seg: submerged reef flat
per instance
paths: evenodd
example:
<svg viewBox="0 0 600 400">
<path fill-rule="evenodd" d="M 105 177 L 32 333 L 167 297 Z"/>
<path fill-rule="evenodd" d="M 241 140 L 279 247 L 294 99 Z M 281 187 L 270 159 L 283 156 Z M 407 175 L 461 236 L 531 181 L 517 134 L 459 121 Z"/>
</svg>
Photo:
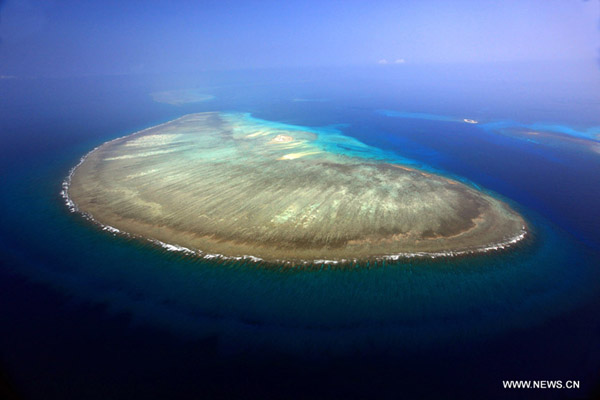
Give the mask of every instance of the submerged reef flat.
<svg viewBox="0 0 600 400">
<path fill-rule="evenodd" d="M 272 262 L 338 262 L 414 256 L 456 255 L 504 247 L 517 242 L 525 236 L 526 229 L 524 219 L 502 201 L 454 180 L 367 155 L 359 156 L 345 149 L 344 140 L 355 140 L 341 135 L 327 137 L 328 133 L 301 127 L 262 121 L 240 113 L 196 113 L 105 143 L 89 153 L 71 173 L 65 189 L 67 200 L 73 207 L 111 230 L 123 232 L 205 257 L 245 257 Z"/>
<path fill-rule="evenodd" d="M 183 90 L 175 90 L 156 92 L 151 93 L 153 100 L 157 102 L 169 104 L 179 106 L 190 103 L 202 102 L 212 100 L 214 96 L 207 94 L 201 92 L 195 89 L 185 89 Z"/>
</svg>

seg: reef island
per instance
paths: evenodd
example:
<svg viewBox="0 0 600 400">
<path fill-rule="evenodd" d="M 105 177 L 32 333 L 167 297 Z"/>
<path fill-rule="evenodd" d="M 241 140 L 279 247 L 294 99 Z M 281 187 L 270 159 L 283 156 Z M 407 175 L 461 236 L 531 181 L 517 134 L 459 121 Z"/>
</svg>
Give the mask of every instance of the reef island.
<svg viewBox="0 0 600 400">
<path fill-rule="evenodd" d="M 526 226 L 523 218 L 502 201 L 460 182 L 411 167 L 346 151 L 342 135 L 321 137 L 318 131 L 291 125 L 272 123 L 236 113 L 201 113 L 189 115 L 106 143 L 89 153 L 71 173 L 65 189 L 68 201 L 77 210 L 110 229 L 196 253 L 200 256 L 233 258 L 248 257 L 276 263 L 342 262 L 415 256 L 456 255 L 484 251 L 514 244 L 525 236 Z"/>
</svg>

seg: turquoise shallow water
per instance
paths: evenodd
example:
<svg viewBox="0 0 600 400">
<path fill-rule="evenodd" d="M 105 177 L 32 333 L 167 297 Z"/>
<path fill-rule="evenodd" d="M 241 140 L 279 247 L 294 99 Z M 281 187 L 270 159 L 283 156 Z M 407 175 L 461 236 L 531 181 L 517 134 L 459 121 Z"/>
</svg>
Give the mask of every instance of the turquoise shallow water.
<svg viewBox="0 0 600 400">
<path fill-rule="evenodd" d="M 448 363 L 456 363 L 473 372 L 483 364 L 498 363 L 498 372 L 519 364 L 524 356 L 505 343 L 521 336 L 530 353 L 525 363 L 549 374 L 575 373 L 583 379 L 594 374 L 598 359 L 569 358 L 571 354 L 594 354 L 598 317 L 587 310 L 598 302 L 599 261 L 595 203 L 599 198 L 586 182 L 598 177 L 598 156 L 571 148 L 561 152 L 541 144 L 525 144 L 514 137 L 489 134 L 484 129 L 444 118 L 391 118 L 372 108 L 351 108 L 367 101 L 333 99 L 327 102 L 293 102 L 291 96 L 272 101 L 225 91 L 207 103 L 177 107 L 150 102 L 136 87 L 121 95 L 121 105 L 101 97 L 74 107 L 80 117 L 71 117 L 68 95 L 55 106 L 37 99 L 51 117 L 40 114 L 34 119 L 8 112 L 1 115 L 7 131 L 17 135 L 10 139 L 13 152 L 6 152 L 3 162 L 0 225 L 4 283 L 17 278 L 41 285 L 68 303 L 43 310 L 53 318 L 39 322 L 33 311 L 11 321 L 16 336 L 33 337 L 32 328 L 45 333 L 44 351 L 53 348 L 61 354 L 57 363 L 86 346 L 72 344 L 77 336 L 97 341 L 84 326 L 111 338 L 108 345 L 128 355 L 126 336 L 146 341 L 172 355 L 177 345 L 196 355 L 198 341 L 211 340 L 211 358 L 216 364 L 231 357 L 243 357 L 248 366 L 265 359 L 267 353 L 291 358 L 290 364 L 315 367 L 314 363 L 351 358 L 356 366 L 366 357 L 375 358 L 382 369 L 421 359 L 424 365 L 434 365 L 438 356 Z M 389 159 L 454 177 L 503 198 L 525 216 L 532 230 L 527 239 L 513 249 L 460 258 L 418 259 L 341 269 L 335 266 L 265 268 L 252 262 L 211 262 L 168 251 L 148 243 L 106 233 L 68 210 L 59 194 L 64 177 L 83 154 L 104 141 L 193 111 L 250 111 L 249 118 L 310 127 L 320 133 L 319 144 L 331 151 Z M 35 343 L 28 351 L 6 338 L 1 342 L 5 361 L 20 383 L 37 374 Z M 28 289 L 3 298 L 5 309 L 26 310 L 25 304 L 45 303 L 41 290 Z M 94 352 L 91 370 L 118 366 Z M 132 357 L 125 365 L 145 370 L 147 360 Z M 79 304 L 102 304 L 100 314 L 78 309 Z M 73 322 L 65 334 L 58 316 L 66 313 Z M 437 377 L 453 374 L 449 368 L 431 367 Z M 77 375 L 65 360 L 60 373 Z M 155 331 L 169 333 L 169 339 L 154 339 Z M 127 314 L 129 323 L 122 325 L 113 319 Z M 94 384 L 91 377 L 82 378 L 81 388 Z M 179 371 L 163 378 L 177 383 Z M 490 371 L 479 376 L 495 380 L 499 377 Z M 469 358 L 470 350 L 477 349 L 478 361 Z M 42 379 L 39 391 L 51 385 Z M 543 354 L 553 354 L 549 363 Z M 24 320 L 38 321 L 34 327 Z"/>
</svg>

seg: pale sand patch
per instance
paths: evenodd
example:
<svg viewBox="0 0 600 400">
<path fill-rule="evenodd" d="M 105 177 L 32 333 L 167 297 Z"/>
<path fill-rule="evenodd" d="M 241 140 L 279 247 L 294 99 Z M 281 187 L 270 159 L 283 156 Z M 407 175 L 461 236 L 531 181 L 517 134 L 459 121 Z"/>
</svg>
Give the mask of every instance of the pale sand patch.
<svg viewBox="0 0 600 400">
<path fill-rule="evenodd" d="M 279 134 L 268 143 L 286 143 L 294 141 L 294 138 L 291 136 L 287 135 Z"/>
<path fill-rule="evenodd" d="M 308 152 L 294 153 L 289 153 L 277 159 L 280 160 L 292 160 L 301 158 L 310 155 L 322 153 L 319 151 L 306 151 Z"/>
</svg>

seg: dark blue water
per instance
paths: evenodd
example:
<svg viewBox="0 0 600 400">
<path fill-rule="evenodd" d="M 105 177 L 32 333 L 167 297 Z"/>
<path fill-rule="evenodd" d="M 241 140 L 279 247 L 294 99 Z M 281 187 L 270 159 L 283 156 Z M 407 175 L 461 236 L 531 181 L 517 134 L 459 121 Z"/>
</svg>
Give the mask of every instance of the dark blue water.
<svg viewBox="0 0 600 400">
<path fill-rule="evenodd" d="M 14 80 L 0 81 L 0 169 L 3 189 L 0 195 L 0 327 L 0 360 L 5 391 L 28 398 L 190 398 L 226 396 L 333 397 L 520 398 L 582 398 L 598 391 L 600 367 L 600 270 L 600 154 L 588 143 L 570 142 L 569 136 L 535 139 L 451 121 L 462 118 L 561 125 L 580 131 L 600 125 L 597 99 L 588 84 L 564 84 L 548 89 L 547 83 L 529 82 L 527 92 L 521 81 L 509 82 L 491 95 L 489 81 L 449 80 L 452 71 L 437 72 L 437 79 L 416 79 L 421 75 L 373 75 L 371 71 L 306 70 L 218 74 L 180 77 L 155 76 Z M 459 259 L 413 260 L 348 269 L 325 266 L 309 269 L 265 269 L 251 263 L 208 263 L 101 231 L 67 210 L 59 193 L 63 178 L 84 153 L 105 141 L 192 112 L 215 110 L 251 112 L 257 118 L 314 127 L 336 127 L 350 136 L 413 161 L 424 168 L 456 177 L 506 200 L 526 217 L 532 234 L 515 249 Z M 577 391 L 509 392 L 501 388 L 504 379 L 579 379 L 583 388 Z M 216 97 L 211 101 L 178 106 L 152 102 L 149 92 L 194 87 Z M 381 110 L 434 114 L 445 118 L 400 118 L 384 115 Z M 569 99 L 585 99 L 576 106 Z"/>
</svg>

